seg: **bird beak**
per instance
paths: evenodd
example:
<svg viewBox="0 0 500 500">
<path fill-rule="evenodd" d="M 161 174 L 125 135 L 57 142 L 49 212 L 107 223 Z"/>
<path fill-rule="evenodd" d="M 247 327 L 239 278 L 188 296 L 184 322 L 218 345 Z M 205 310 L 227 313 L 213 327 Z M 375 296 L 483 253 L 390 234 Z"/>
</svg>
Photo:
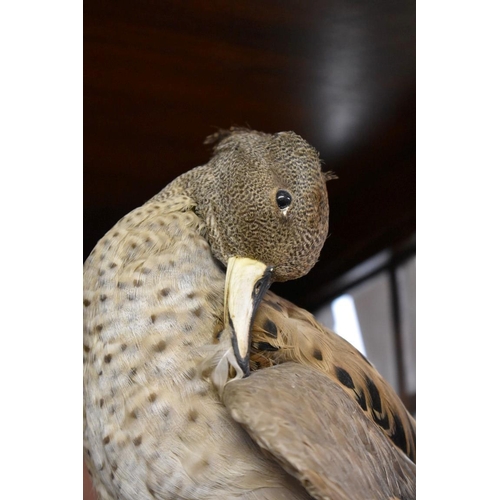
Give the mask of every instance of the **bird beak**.
<svg viewBox="0 0 500 500">
<path fill-rule="evenodd" d="M 244 377 L 250 374 L 249 363 L 251 336 L 251 328 L 255 314 L 260 303 L 271 283 L 273 268 L 253 259 L 237 257 L 231 257 L 228 261 L 226 276 L 224 309 L 225 325 L 229 327 L 233 350 L 238 364 L 243 371 Z"/>
</svg>

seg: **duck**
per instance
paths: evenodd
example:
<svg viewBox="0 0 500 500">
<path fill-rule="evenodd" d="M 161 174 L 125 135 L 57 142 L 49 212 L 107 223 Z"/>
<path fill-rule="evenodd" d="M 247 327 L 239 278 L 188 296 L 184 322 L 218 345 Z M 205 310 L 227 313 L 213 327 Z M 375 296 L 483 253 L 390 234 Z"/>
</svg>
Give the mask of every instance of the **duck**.
<svg viewBox="0 0 500 500">
<path fill-rule="evenodd" d="M 318 260 L 328 232 L 329 214 L 327 183 L 335 175 L 323 171 L 319 152 L 296 133 L 289 131 L 272 134 L 236 127 L 214 133 L 206 139 L 213 152 L 208 162 L 177 177 L 151 199 L 122 218 L 101 238 L 84 263 L 83 284 L 83 422 L 84 459 L 99 500 L 166 499 L 199 500 L 410 499 L 416 496 L 416 423 L 395 392 L 365 356 L 307 312 L 269 290 L 272 283 L 296 279 L 308 273 Z"/>
</svg>

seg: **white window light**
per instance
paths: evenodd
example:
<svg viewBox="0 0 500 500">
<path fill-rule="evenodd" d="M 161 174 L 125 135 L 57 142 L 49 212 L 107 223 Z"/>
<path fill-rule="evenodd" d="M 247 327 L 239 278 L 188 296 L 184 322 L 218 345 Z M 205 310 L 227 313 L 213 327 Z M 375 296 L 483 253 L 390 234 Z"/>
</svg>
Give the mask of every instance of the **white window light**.
<svg viewBox="0 0 500 500">
<path fill-rule="evenodd" d="M 364 355 L 366 356 L 366 351 L 359 323 L 355 305 L 353 298 L 348 294 L 344 294 L 331 302 L 331 307 L 333 318 L 335 332 L 349 342 L 355 347 Z"/>
</svg>

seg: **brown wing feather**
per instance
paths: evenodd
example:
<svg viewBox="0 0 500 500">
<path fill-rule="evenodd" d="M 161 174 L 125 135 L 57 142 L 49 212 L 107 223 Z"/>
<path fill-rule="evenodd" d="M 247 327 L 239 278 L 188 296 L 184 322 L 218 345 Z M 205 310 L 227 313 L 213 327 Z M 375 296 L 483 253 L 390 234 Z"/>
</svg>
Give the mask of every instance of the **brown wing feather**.
<svg viewBox="0 0 500 500">
<path fill-rule="evenodd" d="M 223 400 L 233 418 L 242 425 L 261 448 L 270 452 L 287 472 L 299 480 L 311 495 L 318 500 L 363 500 L 416 499 L 416 465 L 387 439 L 382 431 L 367 419 L 357 404 L 330 377 L 308 366 L 289 362 L 255 372 L 249 377 L 232 381 L 224 387 Z"/>
<path fill-rule="evenodd" d="M 279 297 L 269 291 L 257 312 L 252 331 L 252 346 L 251 367 L 254 371 L 259 368 L 292 361 L 314 368 L 327 375 L 341 387 L 351 398 L 357 402 L 367 416 L 381 428 L 388 438 L 408 456 L 412 461 L 416 462 L 416 423 L 395 392 L 365 357 L 347 341 L 318 323 L 310 313 Z"/>
</svg>

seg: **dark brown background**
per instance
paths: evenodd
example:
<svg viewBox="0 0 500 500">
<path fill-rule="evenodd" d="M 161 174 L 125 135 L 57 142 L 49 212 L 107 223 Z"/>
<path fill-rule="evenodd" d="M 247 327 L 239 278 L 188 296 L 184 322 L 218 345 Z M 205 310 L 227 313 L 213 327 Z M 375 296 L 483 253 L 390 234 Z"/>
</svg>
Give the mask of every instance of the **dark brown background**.
<svg viewBox="0 0 500 500">
<path fill-rule="evenodd" d="M 329 283 L 360 262 L 385 248 L 400 248 L 415 231 L 415 2 L 396 0 L 361 1 L 345 0 L 319 1 L 167 1 L 163 0 L 98 2 L 87 0 L 84 6 L 84 258 L 99 239 L 125 213 L 146 201 L 180 173 L 208 161 L 210 150 L 202 140 L 217 128 L 243 124 L 269 133 L 293 129 L 319 150 L 327 168 L 336 172 L 340 179 L 329 183 L 331 215 L 330 234 L 318 264 L 306 278 L 273 288 L 304 307 L 314 308 L 329 298 Z"/>
</svg>

